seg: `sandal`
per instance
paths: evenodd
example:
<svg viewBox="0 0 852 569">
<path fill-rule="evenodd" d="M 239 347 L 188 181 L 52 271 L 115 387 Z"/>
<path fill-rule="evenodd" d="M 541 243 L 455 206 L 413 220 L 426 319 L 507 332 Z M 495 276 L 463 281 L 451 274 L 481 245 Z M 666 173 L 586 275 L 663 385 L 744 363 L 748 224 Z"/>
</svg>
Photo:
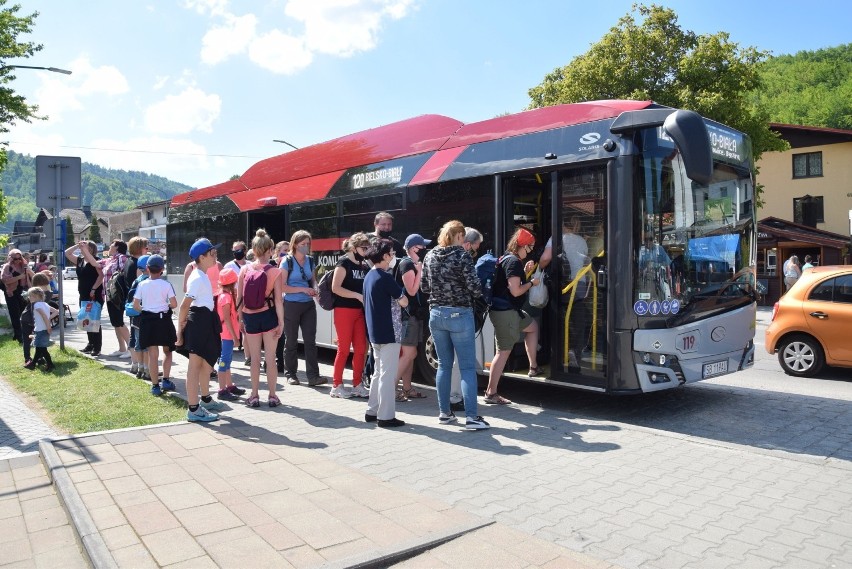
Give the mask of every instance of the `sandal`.
<svg viewBox="0 0 852 569">
<path fill-rule="evenodd" d="M 405 391 L 401 388 L 396 390 L 396 402 L 405 402 L 409 400 L 406 396 Z"/>
<path fill-rule="evenodd" d="M 541 368 L 538 366 L 530 366 L 528 374 L 528 377 L 534 377 L 541 374 L 542 372 Z"/>
<path fill-rule="evenodd" d="M 505 398 L 496 393 L 489 395 L 486 393 L 483 401 L 487 404 L 504 405 L 513 403 L 512 401 Z"/>
<path fill-rule="evenodd" d="M 281 404 L 280 399 L 275 394 L 271 394 L 268 398 L 268 404 L 270 408 L 272 408 L 276 407 Z"/>
<path fill-rule="evenodd" d="M 426 398 L 426 395 L 421 392 L 417 391 L 413 386 L 409 389 L 402 389 L 404 396 L 409 399 L 417 399 Z"/>
</svg>

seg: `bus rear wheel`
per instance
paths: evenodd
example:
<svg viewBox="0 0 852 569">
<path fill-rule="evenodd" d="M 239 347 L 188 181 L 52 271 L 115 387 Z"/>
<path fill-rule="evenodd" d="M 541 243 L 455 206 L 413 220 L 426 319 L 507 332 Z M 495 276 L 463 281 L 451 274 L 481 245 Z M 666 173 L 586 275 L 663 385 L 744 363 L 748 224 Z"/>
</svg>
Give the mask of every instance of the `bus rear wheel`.
<svg viewBox="0 0 852 569">
<path fill-rule="evenodd" d="M 432 336 L 427 331 L 427 336 L 419 348 L 417 356 L 415 360 L 415 367 L 421 381 L 425 384 L 434 386 L 436 383 L 436 377 L 438 365 L 438 359 L 437 354 Z"/>
</svg>

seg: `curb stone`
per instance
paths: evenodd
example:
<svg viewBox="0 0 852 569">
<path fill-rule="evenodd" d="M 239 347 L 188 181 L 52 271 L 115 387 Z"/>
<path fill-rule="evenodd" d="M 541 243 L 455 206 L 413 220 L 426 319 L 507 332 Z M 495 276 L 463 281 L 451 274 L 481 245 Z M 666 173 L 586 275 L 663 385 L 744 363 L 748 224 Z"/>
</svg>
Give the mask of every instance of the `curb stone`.
<svg viewBox="0 0 852 569">
<path fill-rule="evenodd" d="M 81 544 L 84 554 L 93 568 L 98 569 L 118 569 L 118 565 L 112 556 L 67 472 L 53 446 L 53 440 L 44 440 L 39 443 L 40 453 L 49 477 L 53 482 L 60 500 L 69 516 L 76 535 Z"/>
</svg>

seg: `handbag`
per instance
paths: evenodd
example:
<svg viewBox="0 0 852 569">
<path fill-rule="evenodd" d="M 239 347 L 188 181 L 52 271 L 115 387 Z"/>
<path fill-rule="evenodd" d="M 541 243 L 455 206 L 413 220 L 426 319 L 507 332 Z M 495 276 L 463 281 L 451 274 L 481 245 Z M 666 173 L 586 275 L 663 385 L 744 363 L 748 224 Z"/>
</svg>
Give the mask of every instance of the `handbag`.
<svg viewBox="0 0 852 569">
<path fill-rule="evenodd" d="M 100 328 L 101 309 L 102 307 L 100 303 L 93 301 L 88 301 L 81 305 L 77 318 L 77 328 L 84 331 L 94 333 L 98 332 Z"/>
<path fill-rule="evenodd" d="M 545 285 L 543 272 L 539 267 L 533 274 L 532 279 L 539 279 L 539 283 L 531 287 L 529 291 L 529 295 L 528 299 L 531 306 L 538 308 L 544 307 L 548 302 L 549 297 L 547 289 Z"/>
</svg>

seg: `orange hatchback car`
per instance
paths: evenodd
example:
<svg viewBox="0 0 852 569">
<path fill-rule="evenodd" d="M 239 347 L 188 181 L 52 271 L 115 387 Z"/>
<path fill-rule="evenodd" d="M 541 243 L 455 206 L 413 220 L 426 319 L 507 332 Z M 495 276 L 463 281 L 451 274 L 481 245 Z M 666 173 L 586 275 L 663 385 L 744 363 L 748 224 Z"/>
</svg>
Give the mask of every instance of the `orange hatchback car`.
<svg viewBox="0 0 852 569">
<path fill-rule="evenodd" d="M 825 364 L 841 367 L 852 367 L 852 266 L 820 266 L 806 271 L 795 284 L 774 306 L 771 323 L 765 333 L 765 348 L 770 354 L 778 352 L 778 360 L 785 373 L 795 376 L 808 377 L 819 373 Z"/>
</svg>

